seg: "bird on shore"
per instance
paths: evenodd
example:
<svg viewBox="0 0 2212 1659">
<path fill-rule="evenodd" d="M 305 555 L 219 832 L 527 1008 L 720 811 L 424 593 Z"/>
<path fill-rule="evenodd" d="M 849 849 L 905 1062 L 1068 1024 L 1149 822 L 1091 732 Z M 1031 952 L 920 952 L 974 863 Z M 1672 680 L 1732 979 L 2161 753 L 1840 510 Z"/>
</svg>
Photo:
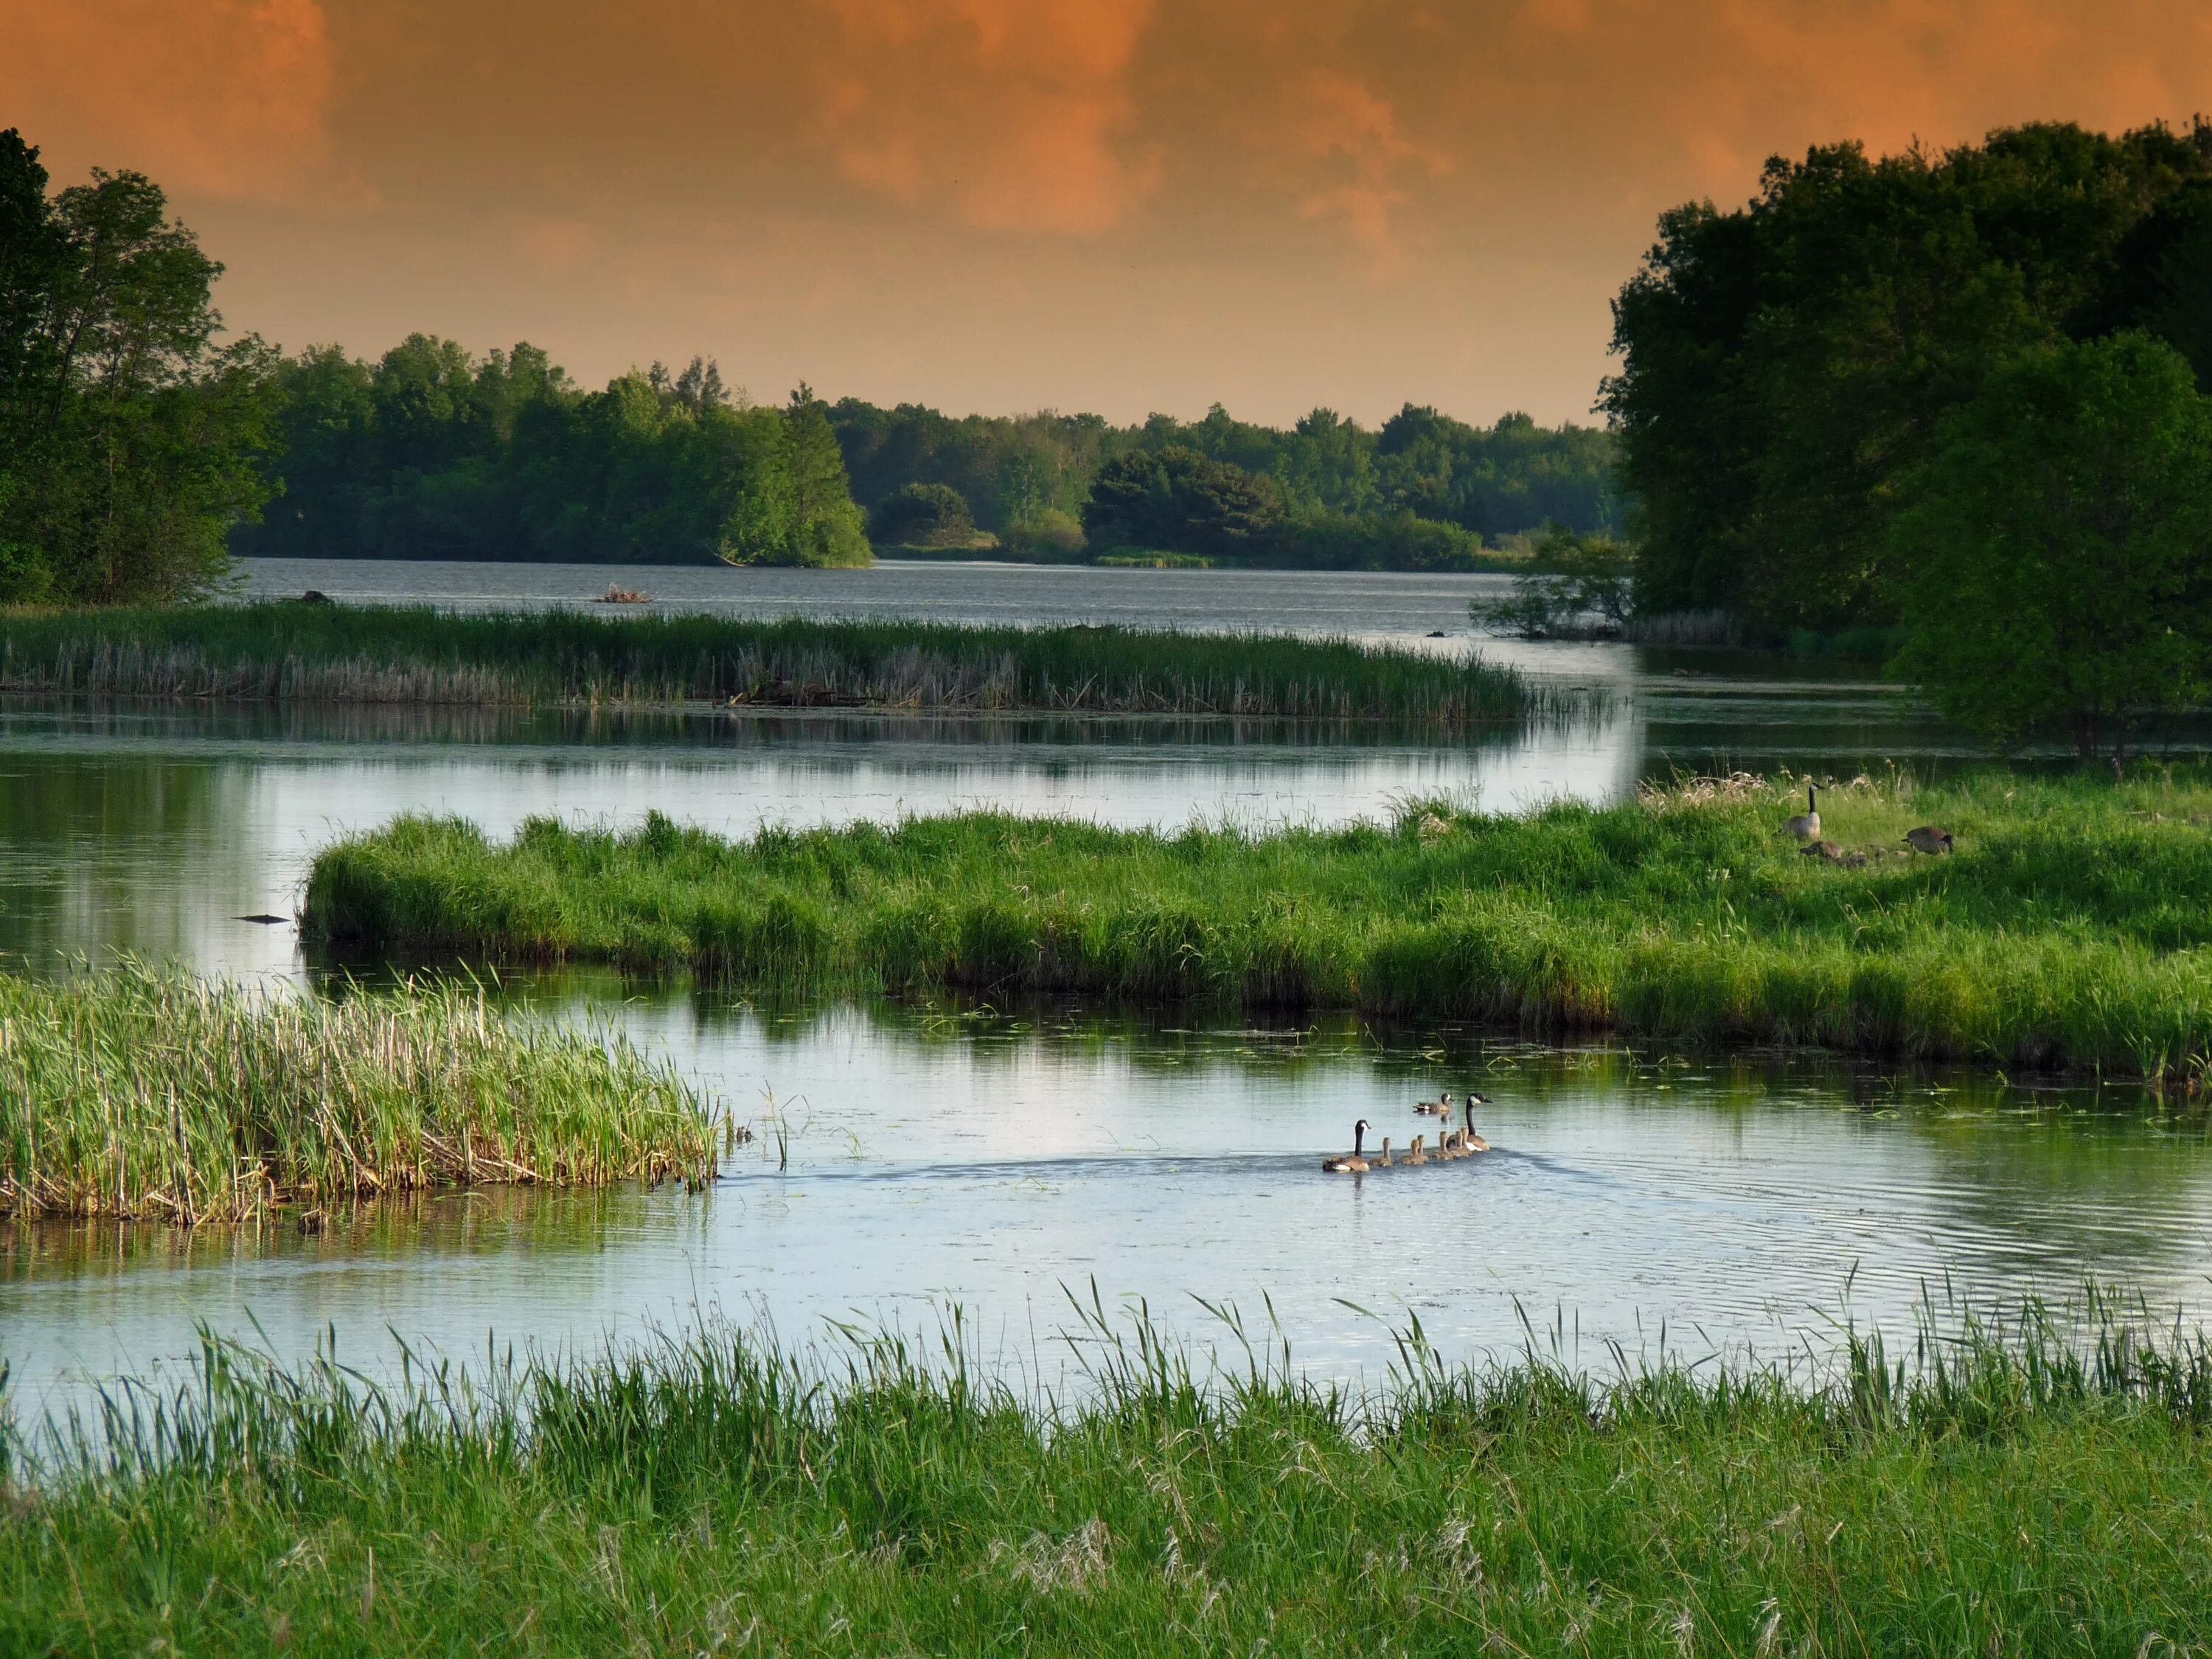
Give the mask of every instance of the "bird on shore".
<svg viewBox="0 0 2212 1659">
<path fill-rule="evenodd" d="M 1953 850 L 1953 837 L 1948 830 L 1931 825 L 1923 825 L 1907 831 L 1904 839 L 1914 852 L 1931 855 L 1947 854 Z"/>
<path fill-rule="evenodd" d="M 1793 816 L 1786 820 L 1784 828 L 1785 832 L 1801 842 L 1817 842 L 1821 831 L 1821 820 L 1817 806 L 1817 787 L 1808 783 L 1808 810 L 1805 813 Z"/>
<path fill-rule="evenodd" d="M 1443 1092 L 1440 1100 L 1419 1103 L 1414 1109 L 1418 1115 L 1443 1117 L 1449 1116 L 1453 1099 L 1449 1091 Z"/>
<path fill-rule="evenodd" d="M 1325 1172 L 1341 1173 L 1365 1173 L 1372 1167 L 1364 1157 L 1364 1137 L 1370 1126 L 1363 1117 L 1355 1123 L 1355 1145 L 1352 1153 L 1327 1160 L 1322 1166 Z"/>
</svg>

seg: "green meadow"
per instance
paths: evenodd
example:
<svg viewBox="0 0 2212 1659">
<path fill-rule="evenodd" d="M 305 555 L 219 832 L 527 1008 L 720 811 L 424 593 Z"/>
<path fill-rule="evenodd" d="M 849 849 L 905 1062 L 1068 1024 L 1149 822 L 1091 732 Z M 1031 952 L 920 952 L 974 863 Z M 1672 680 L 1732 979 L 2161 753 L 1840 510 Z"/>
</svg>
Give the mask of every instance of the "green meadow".
<svg viewBox="0 0 2212 1659">
<path fill-rule="evenodd" d="M 461 821 L 408 819 L 329 847 L 313 865 L 303 917 L 309 936 L 337 949 L 508 962 L 595 961 L 820 991 L 1066 993 L 1141 1000 L 1201 999 L 1254 1010 L 1347 1009 L 1396 1016 L 1499 1022 L 1545 1036 L 1607 1030 L 1672 1042 L 1814 1044 L 1902 1058 L 2099 1068 L 2193 1085 L 2212 1048 L 2212 786 L 2201 773 L 2159 771 L 2125 783 L 1990 772 L 1936 787 L 1859 779 L 1823 795 L 1824 829 L 1842 861 L 1805 855 L 1781 827 L 1804 800 L 1795 782 L 1745 778 L 1683 784 L 1610 809 L 1561 805 L 1522 818 L 1416 805 L 1387 825 L 1260 832 L 1210 826 L 1164 834 L 982 814 L 726 840 L 654 817 L 622 834 L 534 821 L 502 845 Z M 1910 854 L 1904 832 L 1929 822 L 1954 831 L 1950 856 Z"/>
</svg>

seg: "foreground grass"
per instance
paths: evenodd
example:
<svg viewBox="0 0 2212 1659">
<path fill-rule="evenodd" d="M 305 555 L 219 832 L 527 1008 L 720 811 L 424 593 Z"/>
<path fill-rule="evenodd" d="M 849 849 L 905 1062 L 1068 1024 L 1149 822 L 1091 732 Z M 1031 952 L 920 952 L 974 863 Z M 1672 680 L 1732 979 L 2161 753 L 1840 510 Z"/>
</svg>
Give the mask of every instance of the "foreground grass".
<svg viewBox="0 0 2212 1659">
<path fill-rule="evenodd" d="M 265 604 L 76 612 L 0 614 L 0 692 L 390 702 L 697 702 L 774 706 L 1161 713 L 1456 723 L 1532 714 L 1540 696 L 1512 671 L 1340 642 L 1272 636 L 1214 636 L 1105 628 L 1028 629 L 898 622 L 733 621 L 700 616 L 600 616 L 569 611 L 461 615 L 424 608 Z"/>
<path fill-rule="evenodd" d="M 1908 1055 L 2194 1077 L 2212 1051 L 2212 787 L 2203 776 L 2039 781 L 1995 773 L 1941 789 L 1860 781 L 1823 797 L 1827 834 L 1840 844 L 1891 851 L 1856 869 L 1802 856 L 1778 826 L 1802 802 L 1793 788 L 1747 779 L 1662 792 L 1608 811 L 1564 805 L 1525 819 L 1415 809 L 1394 825 L 1258 835 L 1201 828 L 1171 836 L 981 815 L 726 841 L 656 818 L 623 836 L 534 822 L 503 847 L 457 820 L 409 820 L 330 848 L 315 862 L 305 911 L 310 933 L 341 945 L 522 960 L 595 959 L 830 989 L 1045 991 L 1512 1022 L 1541 1032 L 1605 1027 L 1666 1040 L 1755 1039 Z M 1903 856 L 1903 830 L 1931 820 L 1953 829 L 1959 851 L 1946 859 Z"/>
<path fill-rule="evenodd" d="M 1536 1654 L 2185 1653 L 2212 1632 L 2212 1358 L 2201 1340 L 2146 1344 L 2111 1326 L 2071 1347 L 2034 1321 L 1890 1366 L 1863 1344 L 1810 1389 L 1770 1371 L 1651 1370 L 1607 1387 L 1535 1358 L 1494 1369 L 1447 1369 L 1413 1348 L 1379 1393 L 1347 1394 L 1269 1365 L 1206 1384 L 1154 1335 L 1099 1341 L 1079 1406 L 1018 1397 L 963 1363 L 957 1343 L 927 1366 L 901 1342 L 858 1343 L 842 1364 L 800 1361 L 721 1331 L 589 1364 L 526 1364 L 480 1393 L 445 1370 L 385 1394 L 329 1362 L 291 1373 L 212 1346 L 189 1382 L 114 1389 L 104 1413 L 37 1465 L 17 1446 L 12 1500 L 0 1510 L 0 1650 L 30 1653 Z"/>
<path fill-rule="evenodd" d="M 715 1127 L 691 1088 L 623 1042 L 501 1018 L 478 994 L 447 988 L 356 994 L 339 1003 L 224 986 L 133 963 L 53 983 L 0 975 L 0 1216 L 244 1221 L 284 1206 L 472 1182 L 591 1183 L 635 1177 L 704 1179 L 714 1172 Z"/>
</svg>

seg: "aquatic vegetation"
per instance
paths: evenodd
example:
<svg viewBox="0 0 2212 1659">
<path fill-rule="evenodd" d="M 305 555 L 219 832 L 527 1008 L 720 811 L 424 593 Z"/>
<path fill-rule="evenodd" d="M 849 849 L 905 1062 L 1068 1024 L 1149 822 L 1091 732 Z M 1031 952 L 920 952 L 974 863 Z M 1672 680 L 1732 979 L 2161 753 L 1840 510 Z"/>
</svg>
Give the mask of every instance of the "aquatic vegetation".
<svg viewBox="0 0 2212 1659">
<path fill-rule="evenodd" d="M 285 602 L 159 609 L 0 613 L 0 693 L 380 702 L 708 702 L 742 706 L 1164 713 L 1458 723 L 1512 718 L 1577 706 L 1574 693 L 1541 693 L 1513 672 L 1478 659 L 1457 662 L 1347 641 L 1095 628 L 1030 629 L 899 622 L 730 620 L 694 614 L 447 613 L 423 607 L 358 607 Z"/>
<path fill-rule="evenodd" d="M 2172 1652 L 2212 1622 L 2203 1547 L 2212 1358 L 2203 1337 L 2106 1317 L 2075 1328 L 2036 1309 L 1920 1342 L 1897 1359 L 1863 1337 L 1820 1368 L 1626 1362 L 1605 1382 L 1536 1345 L 1499 1364 L 1443 1364 L 1412 1329 L 1388 1378 L 1366 1389 L 1310 1381 L 1272 1348 L 1216 1368 L 1146 1322 L 1118 1322 L 1093 1304 L 1064 1340 L 1082 1371 L 1058 1397 L 1009 1384 L 955 1321 L 935 1344 L 866 1334 L 801 1353 L 721 1326 L 584 1360 L 523 1359 L 473 1376 L 442 1364 L 381 1389 L 331 1355 L 290 1370 L 211 1340 L 185 1376 L 112 1384 L 94 1410 L 44 1435 L 18 1427 L 0 1464 L 0 1648 L 10 1651 L 356 1651 L 961 1653 L 2113 1653 Z"/>
<path fill-rule="evenodd" d="M 1656 1039 L 1815 1044 L 1893 1055 L 2093 1067 L 2191 1082 L 2212 1054 L 2212 782 L 2196 772 L 2160 772 L 2125 784 L 1988 773 L 1938 788 L 1858 779 L 1822 791 L 1823 831 L 1838 858 L 1805 858 L 1782 825 L 1803 804 L 1800 781 L 1747 778 L 1688 782 L 1607 810 L 1561 804 L 1522 819 L 1416 804 L 1389 825 L 1261 833 L 1201 825 L 1173 835 L 982 814 L 726 840 L 655 817 L 626 833 L 534 821 L 503 846 L 459 820 L 406 819 L 326 848 L 312 871 L 303 920 L 310 937 L 344 948 L 522 961 L 590 959 L 821 990 L 1050 992 L 1149 1000 L 1207 998 L 1256 1010 L 1327 1008 L 1510 1023 L 1541 1034 L 1609 1028 Z M 1908 852 L 1905 832 L 1933 821 L 1955 833 L 1956 853 L 1929 859 Z"/>
<path fill-rule="evenodd" d="M 717 1125 L 690 1085 L 621 1040 L 501 1016 L 479 993 L 447 985 L 355 993 L 335 1000 L 203 981 L 182 972 L 130 963 L 53 981 L 0 975 L 0 1216 L 241 1221 L 352 1198 L 472 1182 L 594 1183 L 628 1178 L 704 1180 L 714 1172 Z"/>
</svg>

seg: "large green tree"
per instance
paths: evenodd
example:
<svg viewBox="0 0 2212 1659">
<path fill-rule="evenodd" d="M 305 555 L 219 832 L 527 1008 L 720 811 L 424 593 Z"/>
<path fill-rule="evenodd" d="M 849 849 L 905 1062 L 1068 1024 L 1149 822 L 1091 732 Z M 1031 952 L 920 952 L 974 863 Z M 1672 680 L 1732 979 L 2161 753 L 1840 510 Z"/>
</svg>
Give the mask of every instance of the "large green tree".
<svg viewBox="0 0 2212 1659">
<path fill-rule="evenodd" d="M 1926 685 L 1946 713 L 1970 727 L 2009 743 L 2047 729 L 2069 732 L 2082 758 L 2124 754 L 2131 726 L 2142 717 L 2202 702 L 2212 665 L 2212 403 L 2198 392 L 2191 363 L 2172 347 L 2135 331 L 2098 342 L 2045 348 L 1990 374 L 1977 396 L 1942 423 L 1929 457 L 1905 482 L 1889 541 L 1904 569 L 1910 641 L 1899 665 Z"/>
<path fill-rule="evenodd" d="M 225 345 L 210 294 L 222 267 L 205 256 L 190 230 L 169 218 L 164 193 L 143 174 L 94 171 L 91 182 L 51 197 L 37 151 L 13 129 L 0 134 L 0 599 L 101 602 L 188 594 L 201 590 L 226 568 L 228 530 L 257 514 L 270 493 L 260 463 L 270 441 L 274 353 L 252 337 Z"/>
<path fill-rule="evenodd" d="M 1615 346 L 1623 361 L 1602 398 L 1619 430 L 1623 480 L 1640 509 L 1639 605 L 1649 611 L 1722 607 L 1779 626 L 1895 621 L 1903 584 L 1888 535 L 1900 480 L 1926 459 L 1944 415 L 1974 397 L 1988 374 L 2024 352 L 2132 325 L 2167 334 L 2190 351 L 2189 330 L 2203 331 L 2212 252 L 2194 195 L 2212 175 L 2212 130 L 2182 136 L 2155 126 L 2115 139 L 2069 125 L 1999 131 L 1980 145 L 1870 159 L 1856 143 L 1814 149 L 1802 162 L 1770 161 L 1757 198 L 1734 213 L 1694 204 L 1662 216 L 1659 242 L 1615 301 Z"/>
</svg>

